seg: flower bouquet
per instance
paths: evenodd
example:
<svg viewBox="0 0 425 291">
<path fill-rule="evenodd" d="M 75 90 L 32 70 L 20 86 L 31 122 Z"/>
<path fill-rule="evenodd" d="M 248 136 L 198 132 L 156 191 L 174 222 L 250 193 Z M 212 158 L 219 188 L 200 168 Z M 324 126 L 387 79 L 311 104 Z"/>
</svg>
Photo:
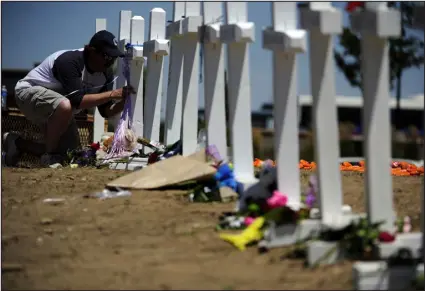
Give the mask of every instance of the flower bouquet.
<svg viewBox="0 0 425 291">
<path fill-rule="evenodd" d="M 100 143 L 93 143 L 89 146 L 81 149 L 72 150 L 74 151 L 69 151 L 67 154 L 67 162 L 71 165 L 75 164 L 79 166 L 93 166 L 93 167 L 97 165 L 97 158 L 96 153 L 100 148 Z"/>
</svg>

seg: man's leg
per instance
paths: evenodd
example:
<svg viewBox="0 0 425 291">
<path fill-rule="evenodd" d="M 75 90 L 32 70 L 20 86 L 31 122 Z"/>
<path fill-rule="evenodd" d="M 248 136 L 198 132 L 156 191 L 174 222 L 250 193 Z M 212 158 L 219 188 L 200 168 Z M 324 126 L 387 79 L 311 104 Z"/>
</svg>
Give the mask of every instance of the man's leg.
<svg viewBox="0 0 425 291">
<path fill-rule="evenodd" d="M 47 145 L 46 148 L 46 153 L 41 156 L 41 163 L 50 167 L 56 168 L 62 165 L 66 157 L 68 152 L 73 150 L 79 147 L 80 143 L 78 129 L 74 118 L 72 118 L 65 131 L 60 137 L 56 147 L 55 146 L 53 151 L 47 152 Z M 46 138 L 49 133 L 46 126 Z"/>
<path fill-rule="evenodd" d="M 27 153 L 39 157 L 45 153 L 45 144 L 41 143 L 31 140 L 27 140 L 21 137 L 22 136 L 17 136 L 16 141 L 15 141 L 17 149 L 21 152 Z M 14 133 L 9 133 L 10 135 Z"/>
<path fill-rule="evenodd" d="M 13 161 L 9 158 L 6 164 L 16 164 L 19 158 L 17 154 L 10 154 L 12 151 L 17 152 L 23 152 L 31 154 L 40 157 L 46 154 L 46 145 L 42 143 L 24 139 L 16 133 L 5 133 L 3 138 L 6 142 L 5 143 L 5 151 L 9 153 L 8 157 L 14 157 Z M 58 155 L 62 156 L 66 156 L 69 151 L 80 148 L 81 144 L 77 125 L 75 119 L 73 118 L 66 131 L 62 136 L 59 141 L 59 145 L 55 151 Z M 13 146 L 9 146 L 10 149 L 7 148 L 9 144 Z"/>
<path fill-rule="evenodd" d="M 46 154 L 58 154 L 57 150 L 58 150 L 59 143 L 62 137 L 67 131 L 73 117 L 72 107 L 69 100 L 64 97 L 55 107 L 53 114 L 49 118 L 47 122 L 46 129 Z"/>
<path fill-rule="evenodd" d="M 57 153 L 64 156 L 70 151 L 77 149 L 81 147 L 80 138 L 78 130 L 78 127 L 74 118 L 73 117 L 66 131 L 62 136 L 60 139 L 59 144 L 57 148 Z"/>
<path fill-rule="evenodd" d="M 31 150 L 36 150 L 44 147 L 37 143 L 33 144 L 27 144 L 24 139 L 22 139 L 20 135 L 16 133 L 12 132 L 7 132 L 3 134 L 2 141 L 3 146 L 2 150 L 4 153 L 4 158 L 3 163 L 7 166 L 14 166 L 18 163 L 21 152 L 32 153 Z M 24 146 L 29 148 L 31 151 L 22 150 L 19 146 L 19 144 L 24 144 Z"/>
<path fill-rule="evenodd" d="M 47 152 L 46 149 L 46 145 L 32 140 L 27 140 L 15 133 L 11 132 L 4 134 L 3 139 L 5 141 L 5 151 L 8 151 L 8 145 L 15 143 L 16 147 L 16 150 L 36 156 L 40 157 Z M 80 147 L 80 140 L 77 126 L 74 118 L 69 125 L 66 131 L 62 136 L 59 142 L 56 152 L 59 154 L 64 155 L 70 150 L 76 149 Z"/>
<path fill-rule="evenodd" d="M 46 137 L 46 141 L 45 147 L 37 143 L 31 142 L 11 134 L 5 134 L 4 138 L 6 153 L 5 161 L 6 165 L 10 166 L 17 161 L 16 157 L 20 151 L 24 151 L 37 155 L 48 154 L 43 157 L 42 162 L 49 164 L 56 163 L 50 158 L 57 154 L 57 150 L 61 137 L 67 130 L 73 116 L 71 104 L 67 98 L 51 90 L 39 86 L 35 86 L 30 88 L 22 90 L 16 92 L 16 102 L 21 112 L 25 115 L 27 119 L 37 124 L 45 126 Z"/>
<path fill-rule="evenodd" d="M 22 138 L 18 133 L 11 132 L 7 132 L 2 135 L 3 151 L 5 154 L 4 158 L 4 162 L 6 166 L 15 166 L 19 160 L 21 152 L 32 154 L 37 156 L 41 156 L 45 152 L 45 148 L 44 144 L 43 144 Z M 27 115 L 32 116 L 34 115 L 33 111 L 37 108 L 36 95 L 43 91 L 37 88 L 44 90 L 46 88 L 36 87 L 19 90 L 15 92 L 15 97 L 16 103 L 18 107 L 21 111 L 27 118 L 29 120 L 33 122 L 33 118 L 28 118 Z"/>
</svg>

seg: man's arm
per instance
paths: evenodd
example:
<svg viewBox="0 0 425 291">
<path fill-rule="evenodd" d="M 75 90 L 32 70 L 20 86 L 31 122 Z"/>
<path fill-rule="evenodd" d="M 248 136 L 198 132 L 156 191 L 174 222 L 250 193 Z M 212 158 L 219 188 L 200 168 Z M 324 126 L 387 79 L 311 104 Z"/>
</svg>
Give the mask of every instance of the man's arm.
<svg viewBox="0 0 425 291">
<path fill-rule="evenodd" d="M 62 85 L 65 91 L 65 96 L 70 100 L 72 107 L 79 109 L 88 109 L 105 103 L 113 99 L 112 96 L 111 91 L 97 94 L 85 94 L 81 78 L 82 76 L 82 71 L 84 67 L 84 61 L 81 51 L 70 51 L 62 54 L 56 59 L 53 68 L 53 72 L 54 76 Z"/>
<path fill-rule="evenodd" d="M 125 101 L 124 99 L 116 103 L 109 103 L 109 102 L 102 105 L 98 106 L 99 112 L 102 117 L 107 118 L 114 116 L 123 111 L 124 107 Z"/>
<path fill-rule="evenodd" d="M 125 102 L 125 99 L 123 99 L 116 103 L 115 103 L 111 101 L 108 102 L 100 105 L 98 107 L 99 112 L 102 117 L 106 118 L 114 116 L 121 112 L 123 110 Z M 105 92 L 112 91 L 113 89 L 113 77 L 114 79 L 113 70 L 109 68 L 105 74 L 106 80 L 105 84 L 100 91 L 101 92 Z"/>
</svg>

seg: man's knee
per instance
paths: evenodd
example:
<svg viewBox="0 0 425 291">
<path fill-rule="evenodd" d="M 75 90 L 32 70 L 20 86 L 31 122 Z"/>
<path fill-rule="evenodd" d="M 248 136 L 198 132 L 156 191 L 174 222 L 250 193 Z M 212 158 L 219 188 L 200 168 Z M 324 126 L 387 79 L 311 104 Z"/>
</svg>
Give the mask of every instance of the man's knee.
<svg viewBox="0 0 425 291">
<path fill-rule="evenodd" d="M 58 119 L 65 121 L 69 121 L 72 119 L 73 115 L 72 106 L 69 100 L 64 98 L 58 102 L 58 105 L 57 105 L 53 114 L 54 118 L 57 122 Z"/>
<path fill-rule="evenodd" d="M 32 122 L 41 126 L 45 126 L 49 121 L 53 119 L 55 124 L 61 121 L 70 121 L 73 115 L 72 112 L 72 107 L 70 101 L 62 95 L 52 90 L 39 86 L 35 86 L 20 90 L 16 90 L 16 103 L 23 114 Z"/>
</svg>

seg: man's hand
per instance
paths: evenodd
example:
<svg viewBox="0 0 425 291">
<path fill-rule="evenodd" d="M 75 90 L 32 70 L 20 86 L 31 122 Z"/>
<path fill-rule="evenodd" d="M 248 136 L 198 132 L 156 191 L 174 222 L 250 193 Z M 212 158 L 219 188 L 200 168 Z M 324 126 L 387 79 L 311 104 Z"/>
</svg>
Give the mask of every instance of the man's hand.
<svg viewBox="0 0 425 291">
<path fill-rule="evenodd" d="M 115 90 L 100 93 L 94 94 L 88 94 L 84 95 L 79 107 L 79 109 L 86 109 L 105 104 L 113 100 L 124 101 L 119 103 L 125 103 L 125 101 L 129 95 L 136 92 L 131 86 L 125 86 L 125 87 Z"/>
<path fill-rule="evenodd" d="M 112 99 L 121 100 L 125 100 L 130 94 L 134 94 L 136 93 L 134 89 L 130 86 L 123 86 L 125 87 L 111 91 L 111 97 Z"/>
<path fill-rule="evenodd" d="M 136 93 L 134 89 L 130 86 L 125 86 L 125 87 L 115 90 L 111 91 L 110 96 L 111 99 L 118 101 L 118 102 L 110 104 L 105 108 L 102 116 L 105 115 L 104 117 L 109 117 L 114 116 L 122 111 L 124 108 L 125 103 L 128 96 L 132 93 Z"/>
<path fill-rule="evenodd" d="M 119 102 L 111 104 L 110 106 L 105 109 L 104 115 L 107 117 L 111 117 L 116 115 L 123 111 L 125 103 L 125 99 L 121 99 Z"/>
</svg>

